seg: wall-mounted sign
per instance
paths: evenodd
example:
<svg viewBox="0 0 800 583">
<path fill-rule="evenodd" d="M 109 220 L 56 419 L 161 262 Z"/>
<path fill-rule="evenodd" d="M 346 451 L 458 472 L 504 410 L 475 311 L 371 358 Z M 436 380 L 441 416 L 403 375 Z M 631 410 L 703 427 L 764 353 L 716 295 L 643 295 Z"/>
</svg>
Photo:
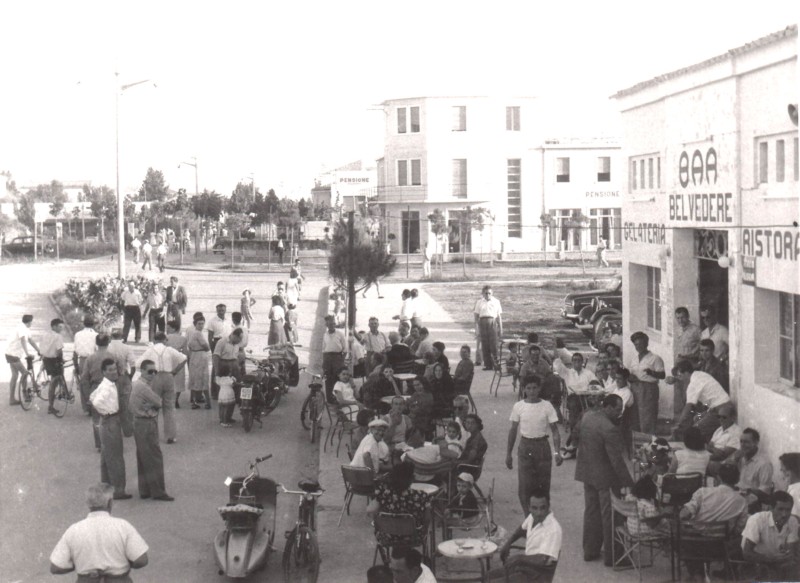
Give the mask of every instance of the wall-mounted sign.
<svg viewBox="0 0 800 583">
<path fill-rule="evenodd" d="M 708 259 L 716 261 L 721 257 L 727 255 L 728 245 L 728 235 L 727 231 L 713 230 L 704 230 L 694 230 L 695 254 L 696 258 Z"/>
<path fill-rule="evenodd" d="M 741 255 L 742 265 L 742 283 L 747 285 L 756 286 L 756 260 L 754 256 L 748 255 Z"/>
<path fill-rule="evenodd" d="M 742 254 L 758 257 L 763 257 L 793 261 L 797 261 L 800 256 L 800 230 L 778 229 L 757 229 L 745 228 L 742 232 Z"/>
<path fill-rule="evenodd" d="M 669 220 L 692 222 L 712 222 L 729 223 L 733 222 L 732 207 L 732 193 L 669 194 Z"/>
<path fill-rule="evenodd" d="M 619 197 L 619 191 L 586 191 L 585 196 L 588 198 L 594 198 L 615 197 Z"/>
<path fill-rule="evenodd" d="M 715 149 L 712 147 L 706 151 L 705 156 L 699 149 L 695 149 L 691 156 L 691 165 L 689 155 L 687 151 L 683 151 L 679 157 L 678 172 L 679 182 L 683 188 L 687 188 L 690 182 L 696 186 L 705 184 L 716 184 L 717 180 L 717 155 Z"/>
<path fill-rule="evenodd" d="M 645 243 L 662 245 L 666 244 L 666 227 L 664 224 L 648 223 L 641 223 L 625 222 L 623 226 L 623 235 L 625 241 L 641 242 Z"/>
</svg>

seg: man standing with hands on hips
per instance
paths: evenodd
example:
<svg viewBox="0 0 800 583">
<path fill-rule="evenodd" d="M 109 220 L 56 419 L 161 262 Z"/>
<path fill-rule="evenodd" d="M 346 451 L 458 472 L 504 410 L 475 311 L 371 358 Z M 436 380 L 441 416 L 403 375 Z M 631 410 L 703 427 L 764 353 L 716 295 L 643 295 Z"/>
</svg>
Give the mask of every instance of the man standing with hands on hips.
<svg viewBox="0 0 800 583">
<path fill-rule="evenodd" d="M 666 378 L 663 359 L 648 350 L 649 338 L 644 332 L 636 331 L 630 338 L 636 349 L 636 354 L 630 359 L 627 367 L 630 372 L 630 381 L 635 403 L 638 408 L 640 428 L 641 432 L 652 435 L 656 433 L 659 399 L 659 381 Z"/>
<path fill-rule="evenodd" d="M 326 395 L 328 402 L 337 403 L 333 393 L 333 388 L 337 380 L 338 372 L 344 365 L 344 357 L 347 349 L 344 337 L 341 331 L 337 330 L 334 316 L 329 315 L 324 318 L 327 329 L 323 336 L 322 360 L 323 372 L 325 379 L 325 385 Z"/>
<path fill-rule="evenodd" d="M 493 295 L 492 287 L 487 285 L 482 288 L 482 299 L 477 302 L 474 309 L 475 325 L 479 335 L 482 349 L 484 366 L 483 370 L 493 370 L 497 356 L 498 336 L 502 336 L 503 332 L 501 303 Z"/>
</svg>

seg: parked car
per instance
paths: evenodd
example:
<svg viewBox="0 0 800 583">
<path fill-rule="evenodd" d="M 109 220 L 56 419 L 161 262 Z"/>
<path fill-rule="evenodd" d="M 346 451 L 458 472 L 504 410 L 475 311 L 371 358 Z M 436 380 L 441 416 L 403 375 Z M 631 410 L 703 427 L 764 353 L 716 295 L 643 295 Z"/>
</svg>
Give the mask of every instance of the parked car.
<svg viewBox="0 0 800 583">
<path fill-rule="evenodd" d="M 592 304 L 595 299 L 601 299 L 605 303 L 605 307 L 612 308 L 622 311 L 622 277 L 617 277 L 610 280 L 608 285 L 603 288 L 570 293 L 564 299 L 561 313 L 562 317 L 569 320 L 575 324 L 579 324 L 582 318 L 581 313 L 585 308 L 589 308 L 583 314 L 583 319 L 586 324 L 596 310 L 592 308 Z"/>
<path fill-rule="evenodd" d="M 217 254 L 225 254 L 225 251 L 226 247 L 222 242 L 218 242 L 212 246 L 212 254 L 216 255 Z"/>
<path fill-rule="evenodd" d="M 14 238 L 11 242 L 3 244 L 3 254 L 9 256 L 33 256 L 34 252 L 34 236 L 21 236 Z M 44 251 L 44 254 L 50 255 L 55 253 L 55 245 L 53 241 L 47 240 L 43 242 L 38 240 L 40 256 Z"/>
</svg>

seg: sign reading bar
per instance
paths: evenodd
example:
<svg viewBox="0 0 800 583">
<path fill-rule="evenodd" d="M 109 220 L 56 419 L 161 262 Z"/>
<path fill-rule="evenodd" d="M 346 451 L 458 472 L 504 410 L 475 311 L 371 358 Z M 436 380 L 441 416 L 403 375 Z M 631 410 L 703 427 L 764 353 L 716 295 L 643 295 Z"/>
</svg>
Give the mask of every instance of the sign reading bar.
<svg viewBox="0 0 800 583">
<path fill-rule="evenodd" d="M 625 222 L 623 226 L 623 235 L 625 241 L 629 241 L 663 245 L 666 244 L 666 228 L 664 224 L 646 223 L 641 223 Z"/>
<path fill-rule="evenodd" d="M 741 255 L 742 263 L 742 283 L 747 285 L 756 286 L 756 261 L 755 256 L 747 255 Z"/>
</svg>

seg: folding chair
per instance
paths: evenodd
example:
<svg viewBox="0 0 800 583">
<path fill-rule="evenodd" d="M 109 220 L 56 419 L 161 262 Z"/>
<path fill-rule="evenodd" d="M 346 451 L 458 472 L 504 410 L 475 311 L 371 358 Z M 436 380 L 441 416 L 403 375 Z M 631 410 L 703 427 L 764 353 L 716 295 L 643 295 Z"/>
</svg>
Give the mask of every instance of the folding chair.
<svg viewBox="0 0 800 583">
<path fill-rule="evenodd" d="M 353 467 L 344 465 L 341 468 L 346 490 L 342 509 L 337 526 L 341 526 L 341 521 L 345 513 L 349 515 L 350 505 L 354 496 L 363 496 L 367 498 L 367 503 L 371 500 L 374 493 L 375 484 L 373 472 L 368 468 Z"/>
<path fill-rule="evenodd" d="M 627 527 L 627 520 L 620 523 L 616 517 L 621 514 L 625 519 L 634 518 L 641 521 L 635 501 L 622 500 L 611 494 L 612 510 L 612 566 L 615 571 L 631 568 L 636 569 L 641 583 L 642 579 L 642 569 L 654 566 L 654 548 L 662 549 L 671 542 L 671 534 L 660 534 L 656 533 L 642 534 L 632 534 Z M 642 548 L 647 548 L 649 552 L 649 563 L 642 563 Z M 617 556 L 617 545 L 621 545 L 623 550 L 621 556 Z"/>
<path fill-rule="evenodd" d="M 330 403 L 326 404 L 330 421 L 323 448 L 325 453 L 329 440 L 332 447 L 338 429 L 338 441 L 336 451 L 336 456 L 338 458 L 343 436 L 346 432 L 352 437 L 353 432 L 358 426 L 354 419 L 351 419 L 349 415 L 342 411 L 338 405 Z"/>
<path fill-rule="evenodd" d="M 685 504 L 690 501 L 694 492 L 704 485 L 704 475 L 700 473 L 674 474 L 668 474 L 663 475 L 660 501 L 662 505 L 670 505 L 677 511 Z"/>
<path fill-rule="evenodd" d="M 710 571 L 710 562 L 723 562 L 728 580 L 735 580 L 734 570 L 729 557 L 728 548 L 729 530 L 727 522 L 696 523 L 691 521 L 678 520 L 676 552 L 677 556 L 677 577 L 680 581 L 681 561 L 695 561 L 704 565 L 704 571 Z"/>
<path fill-rule="evenodd" d="M 508 368 L 508 349 L 504 354 L 504 342 L 500 339 L 498 349 L 498 357 L 494 363 L 494 371 L 490 386 L 490 396 L 494 391 L 494 396 L 497 397 L 499 393 L 499 387 L 503 378 L 512 377 L 516 374 L 516 370 Z"/>
<path fill-rule="evenodd" d="M 428 524 L 418 524 L 413 515 L 405 513 L 395 513 L 381 512 L 376 515 L 374 522 L 376 541 L 376 546 L 373 559 L 373 565 L 377 564 L 377 559 L 379 552 L 384 563 L 388 565 L 391 554 L 391 550 L 394 546 L 421 547 L 423 556 L 429 559 L 432 569 L 435 569 L 435 553 L 429 547 L 428 541 L 429 537 Z M 435 541 L 432 541 L 431 547 L 435 547 Z"/>
<path fill-rule="evenodd" d="M 477 530 L 485 530 L 485 535 L 475 538 L 490 538 L 496 529 L 493 519 L 493 495 L 495 483 L 493 478 L 491 485 L 486 494 L 483 494 L 479 489 L 476 483 L 475 488 L 476 497 L 478 504 L 478 510 L 474 516 L 463 517 L 454 515 L 458 511 L 453 507 L 449 505 L 445 508 L 442 514 L 442 540 L 450 540 L 453 536 L 453 530 L 471 532 Z"/>
</svg>

